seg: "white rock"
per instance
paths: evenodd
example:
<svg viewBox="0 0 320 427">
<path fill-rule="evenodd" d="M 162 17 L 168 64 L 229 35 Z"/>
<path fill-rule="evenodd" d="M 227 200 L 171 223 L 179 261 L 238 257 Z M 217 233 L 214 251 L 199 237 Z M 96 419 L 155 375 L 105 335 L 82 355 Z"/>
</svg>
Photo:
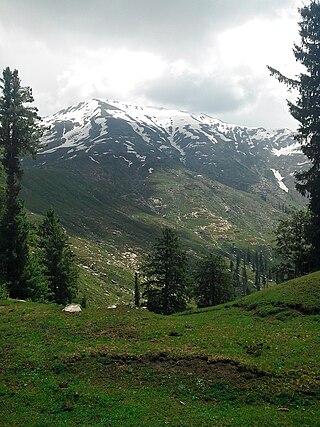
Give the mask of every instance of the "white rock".
<svg viewBox="0 0 320 427">
<path fill-rule="evenodd" d="M 77 312 L 81 312 L 82 311 L 81 308 L 80 304 L 70 304 L 66 306 L 63 310 L 63 311 L 73 313 Z"/>
<path fill-rule="evenodd" d="M 117 305 L 115 304 L 113 304 L 107 307 L 109 309 L 113 309 L 117 308 Z"/>
</svg>

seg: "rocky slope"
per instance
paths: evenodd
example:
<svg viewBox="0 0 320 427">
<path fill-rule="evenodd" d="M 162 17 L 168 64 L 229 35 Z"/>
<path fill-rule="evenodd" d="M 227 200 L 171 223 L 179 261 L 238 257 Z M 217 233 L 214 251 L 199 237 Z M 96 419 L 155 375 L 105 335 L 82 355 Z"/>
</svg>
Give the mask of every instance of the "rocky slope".
<svg viewBox="0 0 320 427">
<path fill-rule="evenodd" d="M 161 224 L 174 225 L 199 240 L 203 239 L 216 245 L 219 240 L 231 242 L 242 238 L 248 241 L 265 240 L 265 232 L 270 229 L 285 205 L 289 209 L 302 203 L 294 187 L 294 171 L 301 169 L 306 162 L 289 129 L 268 130 L 261 128 L 251 128 L 224 123 L 205 114 L 197 114 L 160 108 L 131 105 L 109 100 L 93 99 L 60 111 L 44 120 L 46 128 L 37 160 L 33 162 L 25 159 L 25 198 L 30 209 L 39 213 L 43 212 L 50 203 L 56 206 L 66 225 L 79 231 L 110 239 L 118 245 L 121 233 L 126 244 L 148 240 L 154 233 L 154 227 Z"/>
</svg>

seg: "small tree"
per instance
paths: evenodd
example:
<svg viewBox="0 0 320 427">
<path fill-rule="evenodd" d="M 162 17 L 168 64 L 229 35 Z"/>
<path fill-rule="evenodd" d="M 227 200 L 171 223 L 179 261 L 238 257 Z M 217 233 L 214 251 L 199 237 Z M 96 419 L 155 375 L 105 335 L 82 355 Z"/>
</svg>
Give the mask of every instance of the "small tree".
<svg viewBox="0 0 320 427">
<path fill-rule="evenodd" d="M 248 295 L 250 293 L 249 290 L 248 283 L 248 279 L 246 265 L 245 259 L 243 262 L 242 273 L 242 294 L 244 295 Z"/>
<path fill-rule="evenodd" d="M 237 253 L 236 258 L 236 266 L 233 273 L 233 282 L 234 288 L 238 290 L 240 286 L 240 264 L 241 260 L 240 255 L 241 254 Z"/>
<path fill-rule="evenodd" d="M 186 309 L 187 295 L 186 256 L 186 252 L 182 247 L 179 239 L 175 232 L 169 228 L 165 228 L 162 232 L 162 237 L 158 238 L 150 254 L 148 254 L 141 268 L 141 271 L 145 279 L 144 284 L 144 295 L 147 300 L 147 308 L 152 311 L 168 315 Z"/>
<path fill-rule="evenodd" d="M 25 106 L 25 104 L 33 102 L 31 89 L 27 87 L 21 87 L 17 69 L 11 72 L 10 68 L 5 68 L 0 86 L 2 93 L 0 97 L 0 134 L 1 160 L 6 176 L 6 186 L 5 211 L 0 226 L 1 275 L 3 280 L 7 285 L 10 297 L 23 297 L 27 294 L 23 287 L 25 271 L 28 261 L 28 228 L 22 203 L 18 198 L 21 187 L 20 183 L 22 174 L 21 157 L 27 154 L 35 154 L 37 145 L 41 132 L 38 124 L 40 119 L 35 108 Z"/>
<path fill-rule="evenodd" d="M 308 272 L 309 270 L 310 255 L 311 249 L 310 239 L 308 235 L 310 227 L 310 212 L 299 211 L 295 213 L 288 219 L 280 221 L 276 231 L 276 251 L 281 259 L 279 270 L 280 275 L 285 279 L 297 277 Z"/>
<path fill-rule="evenodd" d="M 67 236 L 60 224 L 59 219 L 56 217 L 53 209 L 49 209 L 45 218 L 39 228 L 39 239 L 43 254 L 43 260 L 45 267 L 45 271 L 48 282 L 48 288 L 49 292 L 48 299 L 59 304 L 65 304 L 71 302 L 76 295 L 77 287 L 77 270 L 74 261 L 74 257 L 70 248 L 67 242 Z"/>
<path fill-rule="evenodd" d="M 222 257 L 210 254 L 199 261 L 198 267 L 196 273 L 196 282 L 195 295 L 198 307 L 203 307 L 217 305 L 229 301 L 233 298 L 234 294 L 232 283 L 232 279 L 225 262 Z"/>
</svg>

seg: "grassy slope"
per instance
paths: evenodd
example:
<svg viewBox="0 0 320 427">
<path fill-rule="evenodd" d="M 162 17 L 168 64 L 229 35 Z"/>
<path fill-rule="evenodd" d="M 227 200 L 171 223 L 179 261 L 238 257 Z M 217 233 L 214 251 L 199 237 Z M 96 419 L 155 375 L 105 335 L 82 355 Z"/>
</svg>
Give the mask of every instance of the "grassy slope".
<svg viewBox="0 0 320 427">
<path fill-rule="evenodd" d="M 25 170 L 23 196 L 29 210 L 43 215 L 50 205 L 54 206 L 63 223 L 73 234 L 93 240 L 99 239 L 124 251 L 129 247 L 146 249 L 153 240 L 156 233 L 163 225 L 176 228 L 187 246 L 199 251 L 205 247 L 229 249 L 233 244 L 247 246 L 268 246 L 273 238 L 272 231 L 277 220 L 283 216 L 277 206 L 263 200 L 258 196 L 235 190 L 204 177 L 197 176 L 184 170 L 163 170 L 154 173 L 142 181 L 136 181 L 129 176 L 119 177 L 117 183 L 112 183 L 111 178 L 106 176 L 104 171 L 87 171 L 87 175 L 70 169 L 40 169 L 34 168 Z"/>
<path fill-rule="evenodd" d="M 69 426 L 78 425 L 89 426 L 211 426 L 215 425 L 260 426 L 317 425 L 320 416 L 319 395 L 319 352 L 320 272 L 318 272 L 227 305 L 166 317 L 123 306 L 111 311 L 104 307 L 88 309 L 77 315 L 64 314 L 59 306 L 9 301 L 3 301 L 0 306 L 1 324 L 1 339 L 0 424 L 6 426 Z"/>
<path fill-rule="evenodd" d="M 237 191 L 204 177 L 194 175 L 183 170 L 174 170 L 160 171 L 151 175 L 141 183 L 129 189 L 127 177 L 117 179 L 118 186 L 102 171 L 86 169 L 87 175 L 83 176 L 83 170 L 34 168 L 25 170 L 23 195 L 34 222 L 40 222 L 39 215 L 44 214 L 52 204 L 63 224 L 73 236 L 72 243 L 81 268 L 80 281 L 80 298 L 84 293 L 93 304 L 133 301 L 133 273 L 137 266 L 134 256 L 138 262 L 160 233 L 161 225 L 175 228 L 189 252 L 190 258 L 206 250 L 229 252 L 234 243 L 237 247 L 262 247 L 270 244 L 275 222 L 283 214 L 269 203 L 254 195 Z"/>
<path fill-rule="evenodd" d="M 102 172 L 87 170 L 87 176 L 73 169 L 49 169 L 33 168 L 25 171 L 23 195 L 27 206 L 33 213 L 32 220 L 37 223 L 49 207 L 53 205 L 63 224 L 73 236 L 71 240 L 80 267 L 80 300 L 84 293 L 91 304 L 131 302 L 133 298 L 133 274 L 142 255 L 154 241 L 155 236 L 160 235 L 160 226 L 174 227 L 181 237 L 184 245 L 188 250 L 191 258 L 207 249 L 228 252 L 233 244 L 246 249 L 248 245 L 261 247 L 270 243 L 275 220 L 282 214 L 269 203 L 256 196 L 231 189 L 209 179 L 179 170 L 160 171 L 149 176 L 134 192 L 125 184 L 127 178 L 119 179 L 119 185 L 115 186 Z"/>
</svg>

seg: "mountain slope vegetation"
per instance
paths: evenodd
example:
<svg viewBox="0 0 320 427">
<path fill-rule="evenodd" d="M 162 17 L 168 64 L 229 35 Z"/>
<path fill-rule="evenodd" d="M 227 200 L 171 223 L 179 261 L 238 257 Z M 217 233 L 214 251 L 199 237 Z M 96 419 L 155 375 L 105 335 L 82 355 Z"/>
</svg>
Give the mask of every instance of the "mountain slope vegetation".
<svg viewBox="0 0 320 427">
<path fill-rule="evenodd" d="M 236 425 L 243 426 L 264 425 L 274 426 L 301 425 L 316 425 L 319 418 L 319 293 L 320 273 L 318 272 L 225 305 L 167 317 L 123 306 L 113 309 L 101 308 L 89 308 L 76 315 L 62 312 L 60 306 L 7 300 L 0 302 L 2 347 L 1 358 L 1 422 L 5 425 L 97 425 L 123 426 L 148 425 Z M 270 306 L 283 308 L 283 311 L 271 311 Z"/>
<path fill-rule="evenodd" d="M 270 241 L 270 231 L 274 220 L 281 216 L 283 211 L 301 206 L 301 199 L 294 189 L 293 170 L 303 168 L 306 159 L 299 151 L 290 131 L 286 129 L 270 131 L 260 128 L 250 128 L 227 124 L 206 115 L 148 107 L 129 105 L 115 101 L 95 99 L 63 110 L 45 119 L 46 130 L 42 139 L 42 146 L 36 161 L 24 160 L 24 197 L 29 210 L 42 215 L 49 205 L 53 205 L 67 228 L 76 234 L 115 243 L 121 251 L 125 245 L 134 246 L 137 251 L 149 244 L 156 228 L 166 225 L 177 227 L 190 243 L 194 242 L 225 249 L 232 240 L 267 245 Z"/>
</svg>

